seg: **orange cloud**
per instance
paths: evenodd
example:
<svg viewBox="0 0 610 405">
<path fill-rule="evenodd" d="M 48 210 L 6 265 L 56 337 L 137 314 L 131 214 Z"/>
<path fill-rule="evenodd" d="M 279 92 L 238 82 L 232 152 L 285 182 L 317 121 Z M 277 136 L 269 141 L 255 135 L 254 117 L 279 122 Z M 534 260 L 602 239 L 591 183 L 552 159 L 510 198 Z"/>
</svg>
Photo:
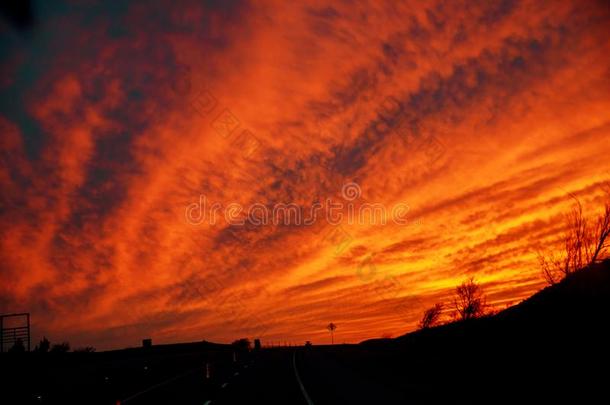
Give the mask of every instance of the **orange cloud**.
<svg viewBox="0 0 610 405">
<path fill-rule="evenodd" d="M 543 285 L 535 258 L 535 247 L 552 242 L 561 231 L 561 216 L 574 192 L 592 209 L 609 172 L 610 128 L 608 9 L 602 2 L 560 2 L 550 9 L 532 1 L 384 4 L 377 2 L 332 5 L 230 2 L 192 2 L 181 4 L 133 5 L 115 9 L 102 3 L 59 11 L 43 9 L 40 21 L 25 40 L 2 27 L 8 59 L 1 69 L 12 77 L 2 81 L 0 183 L 2 187 L 0 311 L 31 311 L 36 334 L 104 348 L 134 345 L 145 335 L 164 342 L 200 339 L 227 341 L 245 335 L 280 341 L 327 340 L 325 324 L 337 323 L 337 340 L 349 342 L 412 330 L 426 305 L 449 299 L 455 285 L 472 274 L 483 283 L 493 304 L 499 307 L 526 297 Z M 232 225 L 225 221 L 188 223 L 184 211 L 203 196 L 212 204 L 272 207 L 277 203 L 292 204 L 305 211 L 321 201 L 346 202 L 341 193 L 344 183 L 357 183 L 362 193 L 354 204 L 408 205 L 407 223 L 329 225 L 322 210 L 315 224 Z"/>
</svg>

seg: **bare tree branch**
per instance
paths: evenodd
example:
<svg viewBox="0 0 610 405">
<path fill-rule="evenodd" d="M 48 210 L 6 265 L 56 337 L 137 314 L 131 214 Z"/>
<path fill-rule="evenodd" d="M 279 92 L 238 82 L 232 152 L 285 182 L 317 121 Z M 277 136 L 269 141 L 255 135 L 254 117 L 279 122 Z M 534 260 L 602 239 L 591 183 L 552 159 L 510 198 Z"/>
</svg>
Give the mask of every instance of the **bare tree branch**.
<svg viewBox="0 0 610 405">
<path fill-rule="evenodd" d="M 419 329 L 426 329 L 435 326 L 439 323 L 443 308 L 443 304 L 438 303 L 424 311 L 422 318 L 419 323 Z"/>
<path fill-rule="evenodd" d="M 473 319 L 481 316 L 485 314 L 486 301 L 480 286 L 475 282 L 474 278 L 470 278 L 456 288 L 456 296 L 454 300 L 454 305 L 458 319 L 463 320 Z"/>
<path fill-rule="evenodd" d="M 606 253 L 608 246 L 607 238 L 610 233 L 610 185 L 605 188 L 606 196 L 604 204 L 604 213 L 599 216 L 597 220 L 594 237 L 595 247 L 592 253 L 590 262 L 593 263 L 602 258 Z"/>
<path fill-rule="evenodd" d="M 556 255 L 552 252 L 545 253 L 538 251 L 538 258 L 543 276 L 549 285 L 555 284 L 571 274 L 602 259 L 606 255 L 608 247 L 608 237 L 610 233 L 610 182 L 605 188 L 604 212 L 598 216 L 594 227 L 589 226 L 589 222 L 584 214 L 581 202 L 574 194 L 569 195 L 575 201 L 571 210 L 566 216 L 566 224 L 563 236 L 563 249 Z"/>
</svg>

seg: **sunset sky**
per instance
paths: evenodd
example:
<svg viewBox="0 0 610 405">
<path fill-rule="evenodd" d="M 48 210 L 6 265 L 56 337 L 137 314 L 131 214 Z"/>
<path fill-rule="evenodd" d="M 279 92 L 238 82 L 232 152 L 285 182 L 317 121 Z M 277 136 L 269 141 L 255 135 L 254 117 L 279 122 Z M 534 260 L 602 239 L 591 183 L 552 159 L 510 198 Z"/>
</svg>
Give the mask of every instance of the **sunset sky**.
<svg viewBox="0 0 610 405">
<path fill-rule="evenodd" d="M 535 251 L 558 240 L 574 192 L 591 214 L 599 205 L 602 183 L 610 178 L 610 11 L 608 1 L 320 2 L 165 1 L 120 3 L 92 1 L 34 1 L 32 23 L 21 27 L 0 19 L 0 313 L 31 312 L 35 342 L 44 334 L 51 340 L 106 349 L 138 345 L 145 336 L 158 343 L 202 340 L 228 342 L 243 336 L 274 341 L 329 343 L 328 322 L 336 323 L 335 342 L 356 342 L 369 338 L 400 335 L 414 329 L 424 309 L 437 302 L 449 302 L 455 286 L 472 275 L 484 286 L 490 304 L 499 309 L 518 302 L 544 286 Z M 296 204 L 304 210 L 321 200 L 345 201 L 344 185 L 354 186 L 360 193 L 351 203 L 409 206 L 404 223 L 371 221 L 331 224 L 321 216 L 312 224 L 237 224 L 189 220 L 188 210 L 204 196 L 209 203 L 251 205 Z"/>
</svg>

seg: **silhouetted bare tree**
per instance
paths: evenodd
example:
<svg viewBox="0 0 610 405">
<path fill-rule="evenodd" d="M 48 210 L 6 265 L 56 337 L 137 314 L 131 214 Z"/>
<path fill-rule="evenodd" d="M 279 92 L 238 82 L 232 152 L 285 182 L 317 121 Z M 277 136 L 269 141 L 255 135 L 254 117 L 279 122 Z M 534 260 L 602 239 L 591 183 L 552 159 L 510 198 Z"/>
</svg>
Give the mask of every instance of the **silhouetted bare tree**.
<svg viewBox="0 0 610 405">
<path fill-rule="evenodd" d="M 67 342 L 61 342 L 63 343 L 55 344 L 53 345 L 50 350 L 51 353 L 65 353 L 70 351 L 70 344 Z"/>
<path fill-rule="evenodd" d="M 45 337 L 44 336 L 36 347 L 35 346 L 34 352 L 42 353 L 46 353 L 49 352 L 50 348 L 50 344 L 49 340 Z"/>
<path fill-rule="evenodd" d="M 420 329 L 426 329 L 435 326 L 439 323 L 443 308 L 443 304 L 437 303 L 432 307 L 425 310 L 421 320 L 418 325 Z"/>
<path fill-rule="evenodd" d="M 454 300 L 454 305 L 456 312 L 456 318 L 460 320 L 465 320 L 477 318 L 485 314 L 485 308 L 486 306 L 485 297 L 479 284 L 471 277 L 456 288 L 456 296 Z"/>
<path fill-rule="evenodd" d="M 334 332 L 336 329 L 336 325 L 332 322 L 327 325 L 327 328 L 331 334 L 331 344 L 334 344 Z"/>
<path fill-rule="evenodd" d="M 571 196 L 575 202 L 570 212 L 566 217 L 565 230 L 563 236 L 563 249 L 556 253 L 538 251 L 538 257 L 544 278 L 550 284 L 554 284 L 573 273 L 604 258 L 607 253 L 608 245 L 608 237 L 610 233 L 610 186 L 606 185 L 603 212 L 596 218 L 595 225 L 591 226 L 590 222 L 584 214 L 581 202 L 575 195 Z"/>
<path fill-rule="evenodd" d="M 607 250 L 610 245 L 608 241 L 608 237 L 610 234 L 610 184 L 607 184 L 605 188 L 605 198 L 603 210 L 603 213 L 598 216 L 594 232 L 594 245 L 591 256 L 590 262 L 594 263 L 604 258 L 607 253 Z"/>
</svg>

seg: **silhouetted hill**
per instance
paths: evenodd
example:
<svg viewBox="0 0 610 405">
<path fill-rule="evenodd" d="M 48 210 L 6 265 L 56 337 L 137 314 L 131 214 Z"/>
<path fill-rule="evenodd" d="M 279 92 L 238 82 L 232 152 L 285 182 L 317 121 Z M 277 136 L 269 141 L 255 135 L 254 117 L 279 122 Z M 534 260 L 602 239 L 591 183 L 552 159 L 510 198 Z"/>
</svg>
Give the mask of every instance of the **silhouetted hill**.
<svg viewBox="0 0 610 405">
<path fill-rule="evenodd" d="M 544 324 L 548 326 L 555 324 L 573 327 L 580 326 L 589 328 L 601 324 L 610 305 L 610 259 L 603 262 L 574 273 L 559 283 L 545 288 L 522 302 L 499 313 L 496 317 L 501 321 L 514 322 L 521 322 L 531 326 Z"/>
<path fill-rule="evenodd" d="M 439 326 L 425 330 L 419 330 L 391 339 L 374 339 L 363 341 L 363 345 L 407 344 L 429 339 L 453 339 L 465 334 L 480 333 L 484 334 L 500 332 L 514 338 L 521 336 L 526 338 L 534 333 L 546 334 L 553 333 L 560 333 L 568 335 L 582 336 L 585 331 L 589 333 L 598 332 L 606 335 L 608 314 L 610 309 L 610 259 L 572 274 L 557 284 L 546 287 L 520 303 L 490 316 L 466 322 L 457 322 Z"/>
<path fill-rule="evenodd" d="M 580 401 L 602 393 L 605 383 L 609 344 L 608 317 L 610 306 L 610 259 L 575 273 L 558 284 L 545 288 L 519 304 L 491 316 L 464 322 L 457 322 L 411 333 L 392 339 L 376 339 L 362 342 L 361 346 L 375 353 L 375 360 L 380 367 L 386 367 L 418 387 L 444 387 L 433 402 L 468 403 L 485 403 L 492 393 L 505 392 L 506 398 L 497 398 L 490 403 L 530 400 L 536 399 L 543 402 L 569 398 Z M 393 359 L 399 359 L 409 367 L 405 370 L 400 370 Z"/>
</svg>

